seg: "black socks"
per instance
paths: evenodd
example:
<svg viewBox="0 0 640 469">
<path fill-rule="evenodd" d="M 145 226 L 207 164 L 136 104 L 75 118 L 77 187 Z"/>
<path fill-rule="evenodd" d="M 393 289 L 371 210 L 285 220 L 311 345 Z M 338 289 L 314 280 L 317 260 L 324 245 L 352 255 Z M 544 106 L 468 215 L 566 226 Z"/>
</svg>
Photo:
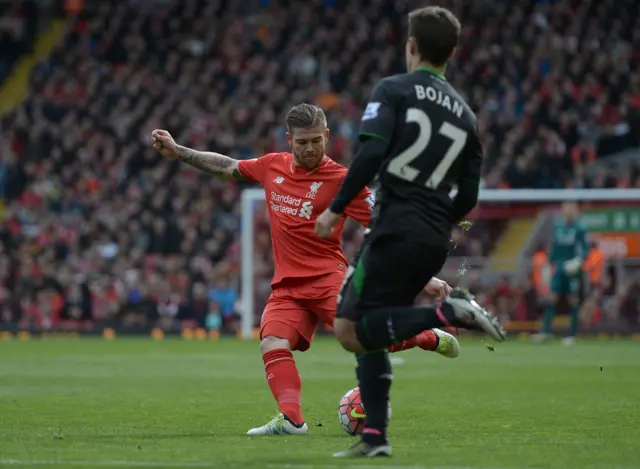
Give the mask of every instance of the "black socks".
<svg viewBox="0 0 640 469">
<path fill-rule="evenodd" d="M 444 303 L 439 307 L 442 311 L 438 314 L 438 307 L 431 306 L 425 307 L 404 307 L 382 308 L 364 311 L 362 317 L 356 322 L 356 334 L 361 345 L 367 350 L 375 350 L 382 349 L 394 344 L 414 337 L 425 330 L 449 325 L 440 318 L 449 314 L 450 305 Z"/>
<path fill-rule="evenodd" d="M 360 389 L 361 396 L 366 417 L 366 422 L 362 440 L 373 446 L 379 446 L 387 443 L 386 434 L 388 419 L 389 392 L 393 377 L 387 350 L 383 349 L 360 355 L 357 355 L 357 368 L 356 372 Z"/>
</svg>

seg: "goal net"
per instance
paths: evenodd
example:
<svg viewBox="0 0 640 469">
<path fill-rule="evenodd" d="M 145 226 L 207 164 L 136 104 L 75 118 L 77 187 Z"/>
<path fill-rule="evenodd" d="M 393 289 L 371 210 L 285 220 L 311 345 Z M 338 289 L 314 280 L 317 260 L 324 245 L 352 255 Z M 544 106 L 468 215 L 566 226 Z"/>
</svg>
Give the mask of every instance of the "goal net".
<svg viewBox="0 0 640 469">
<path fill-rule="evenodd" d="M 450 255 L 440 276 L 452 285 L 470 289 L 482 303 L 499 315 L 513 331 L 532 332 L 538 328 L 537 321 L 550 274 L 548 269 L 536 264 L 536 253 L 547 249 L 562 202 L 574 201 L 580 204 L 580 220 L 588 230 L 590 241 L 605 260 L 591 273 L 585 270 L 582 314 L 593 331 L 621 333 L 639 332 L 640 282 L 640 189 L 584 189 L 552 190 L 481 190 L 479 203 L 467 221 L 454 229 Z M 245 189 L 242 194 L 241 279 L 242 312 L 241 333 L 243 338 L 255 338 L 265 303 L 270 293 L 270 282 L 273 271 L 273 259 L 269 229 L 269 219 L 263 189 Z M 346 225 L 344 246 L 347 257 L 352 256 L 360 245 L 362 229 L 355 222 Z M 596 279 L 600 286 L 597 296 L 594 286 Z M 422 303 L 431 301 L 427 297 L 416 300 Z M 561 315 L 557 320 L 560 328 L 564 322 Z"/>
</svg>

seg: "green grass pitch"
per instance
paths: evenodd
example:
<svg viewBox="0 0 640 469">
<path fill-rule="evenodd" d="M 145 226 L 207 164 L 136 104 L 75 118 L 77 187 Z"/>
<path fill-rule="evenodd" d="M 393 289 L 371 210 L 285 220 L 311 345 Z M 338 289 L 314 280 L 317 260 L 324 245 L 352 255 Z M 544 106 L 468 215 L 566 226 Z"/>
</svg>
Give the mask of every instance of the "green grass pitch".
<svg viewBox="0 0 640 469">
<path fill-rule="evenodd" d="M 389 460 L 331 460 L 331 453 L 355 442 L 342 431 L 337 420 L 337 404 L 343 393 L 354 386 L 354 360 L 330 338 L 320 338 L 308 353 L 296 355 L 304 384 L 303 405 L 312 433 L 307 437 L 247 438 L 244 432 L 267 421 L 277 410 L 265 381 L 257 342 L 118 339 L 110 342 L 96 339 L 0 341 L 0 467 L 117 467 L 288 468 L 292 469 L 335 468 L 353 469 L 380 465 L 394 469 L 472 469 L 476 468 L 519 469 L 529 468 L 614 469 L 640 468 L 640 344 L 632 341 L 584 341 L 568 348 L 556 343 L 536 345 L 514 339 L 489 351 L 479 339 L 461 338 L 462 355 L 453 361 L 421 350 L 401 353 L 406 363 L 394 367 L 395 381 L 392 393 L 393 417 L 390 432 L 395 457 Z"/>
</svg>

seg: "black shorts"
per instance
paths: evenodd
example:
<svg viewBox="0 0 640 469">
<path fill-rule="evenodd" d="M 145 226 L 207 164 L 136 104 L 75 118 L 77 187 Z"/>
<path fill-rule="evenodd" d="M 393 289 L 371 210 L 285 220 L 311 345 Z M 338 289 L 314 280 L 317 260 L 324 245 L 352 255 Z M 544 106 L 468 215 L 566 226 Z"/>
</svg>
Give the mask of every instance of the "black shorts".
<svg viewBox="0 0 640 469">
<path fill-rule="evenodd" d="M 387 307 L 412 305 L 429 280 L 440 272 L 447 257 L 447 248 L 430 245 L 420 241 L 408 240 L 397 235 L 384 235 L 371 239 L 366 239 L 358 254 L 350 266 L 338 300 L 337 317 L 357 321 L 365 310 Z"/>
</svg>

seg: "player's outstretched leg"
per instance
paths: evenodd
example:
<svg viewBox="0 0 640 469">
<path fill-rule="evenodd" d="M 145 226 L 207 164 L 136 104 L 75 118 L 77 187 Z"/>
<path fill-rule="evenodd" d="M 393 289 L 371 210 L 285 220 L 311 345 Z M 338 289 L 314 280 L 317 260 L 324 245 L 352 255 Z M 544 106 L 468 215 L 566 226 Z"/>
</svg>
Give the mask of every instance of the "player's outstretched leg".
<svg viewBox="0 0 640 469">
<path fill-rule="evenodd" d="M 460 352 L 460 346 L 458 341 L 455 336 L 439 329 L 433 329 L 422 332 L 416 336 L 407 340 L 388 346 L 387 350 L 392 353 L 411 349 L 417 347 L 421 348 L 422 350 L 435 352 L 447 358 L 455 358 L 459 356 Z"/>
<path fill-rule="evenodd" d="M 261 342 L 261 346 L 267 382 L 278 405 L 280 413 L 264 425 L 247 431 L 247 436 L 294 435 L 308 435 L 308 428 L 303 417 L 301 407 L 301 396 L 302 382 L 294 360 L 290 343 L 287 339 L 267 335 Z"/>
<path fill-rule="evenodd" d="M 376 350 L 411 337 L 422 331 L 436 327 L 449 326 L 470 329 L 484 330 L 496 340 L 501 341 L 505 339 L 506 335 L 497 318 L 491 315 L 475 301 L 474 296 L 460 289 L 454 289 L 450 296 L 445 299 L 440 307 L 411 307 L 379 308 L 365 311 L 366 320 L 362 319 L 356 322 L 355 327 L 358 343 L 366 350 Z M 351 351 L 358 352 L 357 345 Z M 346 349 L 350 348 L 341 341 Z"/>
</svg>

